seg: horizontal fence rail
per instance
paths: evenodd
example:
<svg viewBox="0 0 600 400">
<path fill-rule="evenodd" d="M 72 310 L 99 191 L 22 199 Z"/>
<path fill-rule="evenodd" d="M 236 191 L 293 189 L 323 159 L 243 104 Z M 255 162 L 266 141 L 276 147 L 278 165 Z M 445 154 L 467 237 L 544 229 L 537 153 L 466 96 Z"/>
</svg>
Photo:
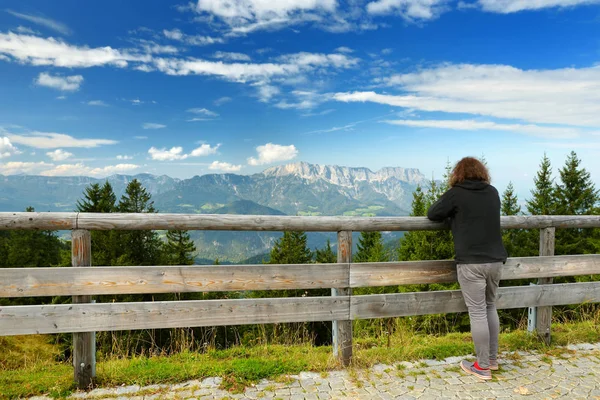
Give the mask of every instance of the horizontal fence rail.
<svg viewBox="0 0 600 400">
<path fill-rule="evenodd" d="M 147 213 L 141 214 L 119 213 L 40 213 L 18 212 L 14 213 L 0 212 L 0 230 L 28 229 L 49 230 L 69 230 L 74 229 L 97 230 L 215 230 L 238 231 L 319 231 L 326 232 L 349 231 L 403 231 L 448 229 L 445 224 L 432 222 L 424 217 L 345 217 L 323 216 L 274 216 L 207 214 L 155 214 Z M 501 217 L 501 226 L 505 229 L 533 229 L 549 227 L 562 228 L 585 228 L 600 227 L 600 216 L 589 216 L 509 216 Z"/>
<path fill-rule="evenodd" d="M 0 307 L 0 336 L 27 334 L 49 334 L 75 332 L 104 331 L 255 324 L 365 319 L 463 312 L 467 310 L 460 290 L 418 292 L 378 295 L 252 299 L 152 302 L 18 306 Z M 576 304 L 591 302 L 600 302 L 600 282 L 577 283 L 499 288 L 497 306 L 501 309 Z"/>
<path fill-rule="evenodd" d="M 376 263 L 284 264 L 199 266 L 81 267 L 59 268 L 0 268 L 0 297 L 22 297 L 90 295 L 141 294 L 269 290 L 311 289 L 345 287 L 364 287 L 457 282 L 455 261 L 441 261 L 392 262 Z M 502 269 L 502 280 L 507 280 L 600 274 L 600 255 L 577 255 L 573 256 L 556 256 L 509 258 Z"/>
</svg>

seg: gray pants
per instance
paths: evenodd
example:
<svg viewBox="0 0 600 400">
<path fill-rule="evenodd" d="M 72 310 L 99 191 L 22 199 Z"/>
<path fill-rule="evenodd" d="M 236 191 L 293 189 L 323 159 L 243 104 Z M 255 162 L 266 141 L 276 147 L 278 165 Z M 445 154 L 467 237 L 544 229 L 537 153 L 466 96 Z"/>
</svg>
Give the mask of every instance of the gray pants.
<svg viewBox="0 0 600 400">
<path fill-rule="evenodd" d="M 458 278 L 463 296 L 469 312 L 471 331 L 476 353 L 478 365 L 482 368 L 489 368 L 489 359 L 497 359 L 498 348 L 499 322 L 495 301 L 503 263 L 488 263 L 486 264 L 457 264 L 457 270 Z"/>
</svg>

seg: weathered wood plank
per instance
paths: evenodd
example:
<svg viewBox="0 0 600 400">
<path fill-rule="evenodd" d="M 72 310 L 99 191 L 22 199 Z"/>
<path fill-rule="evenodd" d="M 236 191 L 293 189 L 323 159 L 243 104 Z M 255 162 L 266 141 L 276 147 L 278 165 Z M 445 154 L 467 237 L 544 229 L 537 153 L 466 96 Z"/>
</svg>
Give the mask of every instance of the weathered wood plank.
<svg viewBox="0 0 600 400">
<path fill-rule="evenodd" d="M 0 268 L 0 297 L 68 296 L 74 295 L 137 294 L 191 292 L 266 290 L 359 287 L 456 282 L 456 269 L 453 261 L 420 261 L 414 262 L 313 264 L 210 266 L 163 266 L 71 268 Z M 526 257 L 508 259 L 502 273 L 503 280 L 600 274 L 600 255 L 576 255 L 568 256 Z"/>
<path fill-rule="evenodd" d="M 460 290 L 447 291 L 417 292 L 394 294 L 354 296 L 351 299 L 351 315 L 353 319 L 364 319 L 461 312 L 466 312 L 467 310 L 462 294 Z M 512 287 L 501 287 L 498 291 L 497 307 L 501 309 L 522 308 L 533 306 L 546 306 L 576 304 L 591 302 L 600 302 L 600 282 L 588 282 L 586 283 L 576 283 L 530 286 Z"/>
<path fill-rule="evenodd" d="M 380 263 L 351 263 L 350 268 L 350 287 L 385 286 L 413 284 L 446 283 L 457 282 L 455 261 L 450 260 L 437 261 L 392 262 Z M 555 256 L 510 258 L 502 268 L 502 280 L 525 279 L 544 277 L 572 276 L 594 274 L 600 274 L 600 255 L 576 255 L 574 256 Z"/>
<path fill-rule="evenodd" d="M 267 264 L 263 265 L 207 266 L 154 266 L 132 267 L 54 268 L 12 268 L 0 269 L 0 297 L 60 296 L 74 295 L 133 294 L 262 290 L 301 289 L 348 287 L 349 264 L 288 264 L 284 265 Z"/>
<path fill-rule="evenodd" d="M 536 330 L 541 339 L 548 345 L 551 343 L 551 329 L 552 307 L 538 307 L 536 314 Z M 539 253 L 540 257 L 549 256 L 554 255 L 555 247 L 555 230 L 554 226 L 549 228 L 544 228 L 540 230 Z M 552 284 L 553 279 L 547 275 L 547 277 L 538 279 L 538 285 Z"/>
<path fill-rule="evenodd" d="M 401 231 L 449 229 L 445 224 L 431 222 L 426 217 L 345 217 L 323 216 L 287 216 L 184 214 L 82 213 L 10 213 L 2 212 L 0 216 L 0 229 L 45 229 L 56 230 L 69 229 L 108 230 L 118 229 L 125 230 L 163 230 L 172 229 L 195 230 L 269 231 L 282 231 L 291 230 L 314 231 Z M 502 229 L 533 229 L 549 227 L 564 228 L 585 228 L 600 227 L 600 216 L 595 215 L 585 216 L 507 216 L 501 218 Z"/>
<path fill-rule="evenodd" d="M 73 355 L 74 379 L 79 389 L 92 388 L 96 370 L 95 365 L 95 332 L 82 332 L 80 333 L 73 333 Z M 91 235 L 90 231 L 82 230 L 72 230 L 72 267 L 84 267 L 84 269 L 90 269 L 91 265 Z M 73 296 L 72 303 L 75 304 L 89 303 L 93 300 L 90 295 L 82 295 L 80 296 Z"/>
<path fill-rule="evenodd" d="M 68 213 L 60 212 L 45 213 L 35 212 L 0 212 L 0 230 L 14 230 L 18 229 L 31 230 L 67 230 L 76 229 L 77 213 L 73 212 Z"/>
<path fill-rule="evenodd" d="M 338 356 L 343 365 L 346 366 L 350 364 L 353 350 L 352 345 L 353 345 L 352 322 L 349 317 L 344 320 L 335 320 L 332 327 L 334 355 Z M 352 261 L 352 231 L 340 231 L 338 233 L 337 262 L 347 265 Z M 352 296 L 352 289 L 346 285 L 336 287 L 332 289 L 332 296 Z M 347 314 L 350 315 L 350 307 Z"/>
<path fill-rule="evenodd" d="M 169 302 L 72 304 L 29 306 L 0 306 L 0 336 L 28 334 L 41 334 L 98 331 L 132 330 L 186 327 L 215 326 L 314 321 L 325 321 L 349 319 L 349 297 L 298 297 L 292 298 L 180 301 Z"/>
</svg>

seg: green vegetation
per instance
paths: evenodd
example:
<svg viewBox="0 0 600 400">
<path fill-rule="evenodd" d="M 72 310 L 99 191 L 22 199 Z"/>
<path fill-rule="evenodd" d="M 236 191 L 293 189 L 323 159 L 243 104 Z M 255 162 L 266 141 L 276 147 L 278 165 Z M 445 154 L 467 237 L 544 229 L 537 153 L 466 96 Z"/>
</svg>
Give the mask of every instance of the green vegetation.
<svg viewBox="0 0 600 400">
<path fill-rule="evenodd" d="M 180 382 L 208 377 L 223 377 L 222 387 L 233 392 L 242 391 L 244 387 L 263 379 L 274 379 L 287 374 L 296 374 L 301 371 L 325 372 L 341 368 L 332 355 L 331 346 L 313 346 L 308 343 L 292 345 L 235 346 L 225 350 L 208 349 L 200 353 L 185 351 L 168 356 L 164 354 L 152 356 L 143 355 L 123 358 L 116 355 L 100 358 L 97 367 L 98 385 L 105 387 L 136 384 L 143 385 Z M 57 346 L 48 343 L 52 338 L 41 336 L 0 338 L 0 345 L 8 350 L 0 353 L 0 399 L 9 399 L 46 394 L 59 398 L 67 396 L 74 390 L 71 365 L 67 362 L 55 362 L 59 350 Z M 441 359 L 472 354 L 473 347 L 469 333 L 453 333 L 441 336 L 421 334 L 406 327 L 396 330 L 391 339 L 391 348 L 385 348 L 385 339 L 374 337 L 363 338 L 356 341 L 356 349 L 351 371 L 381 363 L 393 365 L 403 361 L 415 361 L 423 359 Z M 569 351 L 559 347 L 575 343 L 600 341 L 600 333 L 597 328 L 600 321 L 600 315 L 595 315 L 585 322 L 556 324 L 553 328 L 553 346 L 546 346 L 535 337 L 521 330 L 505 332 L 500 335 L 501 352 L 509 352 L 508 357 L 518 358 L 516 351 L 536 351 L 555 357 Z M 402 364 L 397 364 L 398 372 L 404 377 Z M 395 323 L 399 326 L 406 326 L 399 317 Z M 457 366 L 447 366 L 447 370 L 457 370 Z"/>
</svg>

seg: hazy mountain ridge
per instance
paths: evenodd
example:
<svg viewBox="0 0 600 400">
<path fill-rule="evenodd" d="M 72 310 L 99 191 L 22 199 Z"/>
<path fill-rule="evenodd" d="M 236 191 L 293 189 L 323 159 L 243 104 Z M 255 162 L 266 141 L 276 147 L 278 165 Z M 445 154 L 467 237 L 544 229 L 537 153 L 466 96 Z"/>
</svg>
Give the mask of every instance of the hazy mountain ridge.
<svg viewBox="0 0 600 400">
<path fill-rule="evenodd" d="M 106 180 L 112 184 L 118 200 L 131 180 L 138 179 L 152 194 L 156 209 L 161 212 L 196 213 L 264 214 L 269 215 L 408 215 L 412 198 L 412 193 L 418 184 L 425 184 L 428 180 L 416 169 L 394 168 L 383 168 L 374 172 L 367 168 L 356 168 L 321 165 L 299 162 L 270 168 L 254 175 L 210 174 L 183 179 L 148 174 L 128 175 L 115 175 L 102 179 L 87 177 L 55 177 L 20 175 L 16 176 L 0 176 L 0 211 L 20 211 L 31 205 L 38 211 L 75 211 L 77 200 L 82 198 L 85 188 L 93 183 L 103 184 Z M 198 249 L 198 256 L 203 258 L 239 261 L 268 251 L 280 233 L 270 232 L 191 232 Z M 310 233 L 309 244 L 313 249 L 324 245 L 328 234 Z"/>
</svg>

